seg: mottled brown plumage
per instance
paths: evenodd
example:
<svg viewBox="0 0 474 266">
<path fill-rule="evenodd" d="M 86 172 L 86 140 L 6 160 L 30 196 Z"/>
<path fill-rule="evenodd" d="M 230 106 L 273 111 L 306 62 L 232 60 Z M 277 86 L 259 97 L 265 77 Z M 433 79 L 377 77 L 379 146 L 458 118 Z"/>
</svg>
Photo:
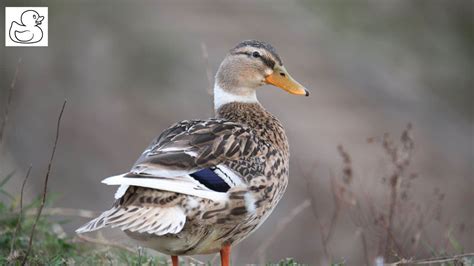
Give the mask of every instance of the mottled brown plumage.
<svg viewBox="0 0 474 266">
<path fill-rule="evenodd" d="M 215 97 L 216 118 L 204 120 L 184 120 L 170 127 L 154 140 L 136 162 L 129 173 L 104 179 L 103 183 L 121 186 L 115 195 L 117 199 L 113 207 L 77 231 L 88 232 L 108 226 L 120 228 L 143 245 L 171 255 L 205 254 L 220 251 L 225 253 L 229 246 L 239 242 L 260 226 L 281 199 L 288 183 L 289 171 L 289 149 L 288 140 L 283 127 L 279 120 L 263 108 L 256 98 L 255 89 L 267 81 L 294 94 L 307 95 L 307 91 L 288 75 L 273 47 L 266 43 L 255 41 L 245 41 L 236 46 L 223 61 L 216 76 Z M 204 182 L 208 179 L 227 188 L 223 191 L 216 189 Z M 213 176 L 201 178 L 203 169 Z"/>
</svg>

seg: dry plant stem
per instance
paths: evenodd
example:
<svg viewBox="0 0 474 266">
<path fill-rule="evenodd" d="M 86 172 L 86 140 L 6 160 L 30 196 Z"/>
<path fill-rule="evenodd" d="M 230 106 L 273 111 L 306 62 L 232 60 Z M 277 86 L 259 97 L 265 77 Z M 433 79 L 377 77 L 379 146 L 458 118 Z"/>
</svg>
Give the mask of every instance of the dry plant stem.
<svg viewBox="0 0 474 266">
<path fill-rule="evenodd" d="M 311 201 L 311 202 L 313 214 L 318 224 L 318 228 L 320 233 L 322 248 L 323 246 L 323 252 L 325 257 L 329 260 L 330 258 L 329 252 L 325 236 L 324 227 L 321 220 L 315 204 L 316 202 L 312 196 Z"/>
<path fill-rule="evenodd" d="M 302 174 L 306 181 L 307 185 L 308 193 L 310 197 L 311 207 L 314 216 L 317 222 L 321 240 L 321 244 L 323 248 L 323 252 L 325 257 L 329 260 L 330 260 L 330 258 L 326 240 L 324 227 L 323 225 L 317 209 L 316 200 L 314 193 L 312 193 L 311 188 L 311 180 L 308 173 L 302 173 Z M 313 172 L 314 168 L 314 165 L 310 172 Z M 300 169 L 302 169 L 301 166 Z"/>
<path fill-rule="evenodd" d="M 38 210 L 38 212 L 34 223 L 32 229 L 27 250 L 22 262 L 21 265 L 25 265 L 27 261 L 30 252 L 34 236 L 35 230 L 45 204 L 46 200 L 47 190 L 49 177 L 57 145 L 59 137 L 61 120 L 67 101 L 68 100 L 64 100 L 60 113 L 57 120 L 56 133 L 56 134 L 52 151 L 47 170 L 46 175 L 44 181 L 43 191 L 41 204 Z"/>
<path fill-rule="evenodd" d="M 336 181 L 334 176 L 332 176 L 331 179 L 331 190 L 333 195 L 334 205 L 334 210 L 332 215 L 327 233 L 325 238 L 324 239 L 324 240 L 326 247 L 329 241 L 332 237 L 338 218 L 340 211 L 341 204 L 340 203 L 340 197 L 338 197 L 336 189 Z"/>
<path fill-rule="evenodd" d="M 185 256 L 185 264 L 188 265 L 207 265 L 207 264 L 190 256 Z M 170 258 L 170 262 L 172 262 L 171 260 Z M 211 265 L 215 265 L 213 264 L 211 263 Z"/>
<path fill-rule="evenodd" d="M 9 88 L 8 92 L 7 101 L 1 126 L 0 127 L 0 147 L 3 142 L 4 134 L 5 129 L 7 124 L 9 112 L 9 108 L 12 100 L 13 93 L 17 79 L 19 72 L 20 66 L 22 59 L 23 58 L 19 58 L 17 64 L 14 76 Z"/>
<path fill-rule="evenodd" d="M 135 254 L 136 250 L 130 247 L 125 246 L 117 243 L 111 242 L 104 240 L 88 237 L 81 234 L 77 234 L 76 238 L 85 242 L 112 247 L 121 249 Z"/>
<path fill-rule="evenodd" d="M 212 71 L 209 62 L 209 57 L 208 53 L 207 46 L 204 42 L 201 42 L 201 46 L 202 56 L 205 62 L 206 75 L 208 80 L 208 86 L 209 84 L 208 90 L 208 92 L 212 97 L 213 93 L 213 82 Z"/>
<path fill-rule="evenodd" d="M 392 228 L 393 224 L 393 219 L 395 215 L 395 208 L 397 201 L 397 190 L 399 177 L 398 173 L 395 173 L 390 179 L 390 185 L 391 189 L 388 218 L 388 224 L 386 228 L 386 233 L 385 248 L 384 257 L 388 259 L 391 242 L 393 238 Z"/>
<path fill-rule="evenodd" d="M 186 258 L 190 261 L 195 263 L 196 264 L 201 265 L 205 265 L 207 264 L 203 262 L 192 257 L 188 256 Z"/>
<path fill-rule="evenodd" d="M 210 261 L 210 263 L 209 261 L 210 265 L 215 265 L 217 261 L 218 257 L 219 259 L 219 255 L 217 252 Z"/>
<path fill-rule="evenodd" d="M 354 212 L 358 214 L 363 214 L 361 206 L 355 198 L 354 194 L 351 190 L 351 185 L 354 178 L 354 174 L 351 157 L 341 144 L 337 148 L 340 156 L 341 156 L 343 164 L 342 172 L 343 176 L 343 180 L 345 185 L 345 193 L 350 193 L 354 199 L 354 203 L 349 203 L 349 208 L 357 210 Z M 363 224 L 368 224 L 360 221 L 364 218 L 362 216 L 356 217 L 354 215 L 350 215 L 352 221 L 359 229 L 362 245 L 363 255 L 364 253 L 365 265 L 371 265 L 371 260 L 369 256 L 369 253 L 365 229 L 363 228 Z M 371 200 L 367 200 L 371 213 L 375 218 L 375 208 L 373 205 Z M 332 186 L 335 187 L 336 183 L 335 177 L 332 180 Z M 333 188 L 333 192 L 335 196 L 339 196 L 336 192 Z M 365 196 L 368 198 L 370 197 L 367 195 Z"/>
<path fill-rule="evenodd" d="M 392 243 L 393 242 L 400 253 L 401 249 L 396 240 L 393 233 L 393 222 L 395 215 L 395 211 L 398 201 L 398 188 L 402 177 L 407 167 L 410 165 L 411 153 L 414 147 L 414 143 L 411 135 L 412 125 L 409 123 L 406 128 L 402 133 L 401 140 L 402 146 L 400 150 L 397 146 L 394 146 L 388 134 L 384 135 L 382 144 L 385 151 L 391 158 L 393 166 L 395 167 L 389 181 L 390 189 L 390 197 L 388 219 L 388 223 L 386 229 L 386 234 L 384 252 L 384 258 L 388 258 Z"/>
<path fill-rule="evenodd" d="M 49 216 L 51 215 L 68 216 L 86 218 L 93 218 L 97 217 L 100 213 L 98 212 L 82 209 L 64 208 L 44 208 L 42 213 Z M 26 215 L 31 215 L 35 214 L 37 210 L 32 210 L 27 212 Z"/>
<path fill-rule="evenodd" d="M 363 230 L 361 229 L 360 235 L 361 233 L 361 239 L 363 250 L 366 266 L 370 266 L 371 265 L 368 252 L 367 242 L 365 234 Z"/>
<path fill-rule="evenodd" d="M 467 254 L 462 254 L 451 256 L 449 256 L 434 258 L 415 260 L 410 259 L 402 260 L 397 262 L 385 264 L 388 266 L 407 265 L 423 265 L 430 264 L 428 265 L 435 264 L 440 264 L 448 262 L 459 261 L 464 258 L 474 257 L 474 253 L 465 253 Z"/>
<path fill-rule="evenodd" d="M 402 250 L 401 246 L 398 242 L 392 230 L 390 230 L 388 235 L 392 242 L 397 253 L 403 256 L 406 255 L 401 252 L 404 250 Z"/>
<path fill-rule="evenodd" d="M 32 167 L 32 165 L 30 165 L 28 169 L 25 177 L 23 182 L 21 186 L 20 194 L 19 211 L 18 218 L 16 226 L 11 242 L 10 255 L 12 255 L 14 250 L 14 246 L 16 239 L 16 237 L 20 229 L 21 225 L 22 218 L 23 212 L 23 202 L 24 188 L 26 184 L 30 174 Z"/>
<path fill-rule="evenodd" d="M 265 255 L 266 251 L 271 245 L 275 240 L 278 235 L 285 230 L 286 226 L 300 213 L 311 205 L 311 201 L 309 199 L 305 200 L 297 206 L 284 218 L 278 223 L 273 234 L 263 242 L 257 250 L 256 253 L 258 254 L 259 258 L 259 265 L 264 265 L 265 263 Z"/>
<path fill-rule="evenodd" d="M 88 219 L 97 217 L 100 213 L 94 211 L 82 209 L 66 208 L 43 208 L 42 213 L 43 215 L 54 216 L 54 215 L 61 216 L 70 216 L 75 217 L 88 218 Z M 27 211 L 22 215 L 29 216 L 36 216 L 38 211 L 38 209 L 31 209 Z M 0 220 L 4 219 L 5 218 L 10 218 L 18 214 L 16 213 L 11 214 L 13 215 L 7 215 L 3 217 L 0 218 Z"/>
<path fill-rule="evenodd" d="M 366 235 L 364 229 L 362 225 L 362 223 L 358 223 L 355 219 L 355 217 L 351 215 L 351 219 L 354 224 L 355 225 L 360 228 L 361 238 L 364 255 L 366 263 L 367 266 L 370 266 L 371 264 L 371 259 L 369 255 L 369 253 Z M 359 203 L 356 203 L 355 207 L 352 208 L 355 208 L 357 213 L 362 213 L 363 211 Z"/>
</svg>

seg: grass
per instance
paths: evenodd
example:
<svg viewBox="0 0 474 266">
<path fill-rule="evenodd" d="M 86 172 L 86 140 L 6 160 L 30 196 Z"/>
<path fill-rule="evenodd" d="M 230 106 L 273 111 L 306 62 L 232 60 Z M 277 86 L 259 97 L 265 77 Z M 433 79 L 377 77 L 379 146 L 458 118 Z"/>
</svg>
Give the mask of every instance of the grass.
<svg viewBox="0 0 474 266">
<path fill-rule="evenodd" d="M 5 184 L 11 179 L 14 173 L 10 173 L 0 181 L 0 190 L 5 196 L 6 200 L 0 201 L 0 265 L 21 265 L 29 248 L 29 244 L 33 227 L 35 227 L 35 236 L 31 245 L 31 251 L 26 262 L 30 265 L 62 265 L 66 264 L 71 265 L 166 265 L 167 263 L 165 256 L 151 256 L 145 251 L 139 250 L 133 252 L 116 247 L 104 246 L 100 247 L 90 243 L 79 242 L 76 238 L 69 236 L 63 231 L 62 226 L 67 221 L 53 221 L 52 217 L 45 215 L 40 216 L 36 223 L 36 215 L 30 215 L 29 213 L 35 213 L 42 203 L 42 197 L 38 197 L 35 201 L 23 206 L 22 201 L 22 192 L 19 196 L 15 197 L 3 189 Z M 45 208 L 51 206 L 57 195 L 53 194 L 48 194 L 44 203 Z"/>
<path fill-rule="evenodd" d="M 27 262 L 28 265 L 137 265 L 171 265 L 168 260 L 168 256 L 155 256 L 143 249 L 135 249 L 123 247 L 97 244 L 81 241 L 77 237 L 68 235 L 63 231 L 62 226 L 68 221 L 64 220 L 55 221 L 50 215 L 43 214 L 38 220 L 35 230 L 35 236 L 33 240 Z M 22 195 L 14 196 L 3 190 L 4 186 L 14 174 L 10 174 L 0 180 L 0 189 L 7 199 L 0 202 L 0 265 L 21 265 L 27 251 L 32 230 L 36 220 L 36 210 L 40 207 L 42 200 L 41 196 L 19 209 Z M 270 263 L 266 265 L 291 266 L 304 265 L 297 263 L 294 259 L 288 258 L 276 263 Z M 45 208 L 52 207 L 57 194 L 48 194 L 45 203 Z M 199 265 L 200 263 L 183 259 L 181 265 Z M 201 265 L 213 265 L 210 261 Z M 24 214 L 20 216 L 20 210 Z"/>
<path fill-rule="evenodd" d="M 35 236 L 28 259 L 29 265 L 115 265 L 166 265 L 167 263 L 165 256 L 151 256 L 146 251 L 140 250 L 132 252 L 117 247 L 101 246 L 89 243 L 78 242 L 76 238 L 66 235 L 62 229 L 62 225 L 67 221 L 52 221 L 51 217 L 47 216 L 41 216 L 38 221 L 35 232 Z M 28 247 L 31 231 L 35 222 L 35 215 L 24 215 L 24 218 L 20 218 L 17 209 L 19 199 L 14 199 L 9 204 L 0 200 L 0 265 L 21 265 Z M 30 210 L 34 210 L 40 206 L 41 199 L 39 198 L 22 209 L 26 213 Z M 54 197 L 48 197 L 45 206 L 51 206 Z"/>
<path fill-rule="evenodd" d="M 139 265 L 134 261 L 138 261 L 138 254 L 129 253 L 117 249 L 111 248 L 99 250 L 93 246 L 75 242 L 70 236 L 66 236 L 61 226 L 64 221 L 52 222 L 48 216 L 42 216 L 38 221 L 35 232 L 35 236 L 28 259 L 28 264 L 33 265 L 53 265 L 76 264 L 82 265 L 103 264 L 108 264 L 114 261 L 120 264 L 135 265 Z M 30 215 L 23 218 L 19 218 L 19 214 L 15 210 L 15 200 L 9 206 L 4 202 L 0 202 L 0 265 L 20 265 L 28 248 L 30 233 L 35 222 L 35 217 Z M 23 211 L 27 211 L 38 207 L 40 203 L 40 198 L 24 207 Z M 150 261 L 150 258 L 142 258 L 143 261 Z M 47 205 L 50 205 L 51 199 L 47 199 Z"/>
</svg>

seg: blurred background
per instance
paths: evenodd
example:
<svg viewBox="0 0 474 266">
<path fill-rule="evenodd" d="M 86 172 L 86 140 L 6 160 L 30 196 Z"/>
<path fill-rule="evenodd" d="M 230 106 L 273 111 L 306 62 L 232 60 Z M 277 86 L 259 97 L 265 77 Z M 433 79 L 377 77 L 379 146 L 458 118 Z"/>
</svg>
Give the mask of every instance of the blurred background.
<svg viewBox="0 0 474 266">
<path fill-rule="evenodd" d="M 289 187 L 282 201 L 264 225 L 239 245 L 232 257 L 235 265 L 278 260 L 290 256 L 303 263 L 317 264 L 329 261 L 344 261 L 351 265 L 359 265 L 380 255 L 380 238 L 377 222 L 364 213 L 369 201 L 379 213 L 387 213 L 390 193 L 385 183 L 391 164 L 381 145 L 367 143 L 368 137 L 379 137 L 388 131 L 396 142 L 408 123 L 412 123 L 415 148 L 407 176 L 413 171 L 408 200 L 419 208 L 412 212 L 394 211 L 398 220 L 408 220 L 410 215 L 423 215 L 424 223 L 408 226 L 409 239 L 397 247 L 404 256 L 425 257 L 435 252 L 454 253 L 474 251 L 473 91 L 474 43 L 473 4 L 472 0 L 370 1 L 329 0 L 315 1 L 131 1 L 6 1 L 6 6 L 49 6 L 49 48 L 1 48 L 0 107 L 2 114 L 6 108 L 10 85 L 18 68 L 18 73 L 9 108 L 9 115 L 0 149 L 0 177 L 17 170 L 7 189 L 13 193 L 17 193 L 29 164 L 34 165 L 25 196 L 28 201 L 40 194 L 54 138 L 57 116 L 64 99 L 68 100 L 61 127 L 61 134 L 50 178 L 49 191 L 58 195 L 54 206 L 101 211 L 111 206 L 115 189 L 99 183 L 105 177 L 127 171 L 149 142 L 165 128 L 179 120 L 213 117 L 213 108 L 206 68 L 214 72 L 229 49 L 242 40 L 255 39 L 266 41 L 275 46 L 289 72 L 312 92 L 309 98 L 293 97 L 278 89 L 267 86 L 259 90 L 259 101 L 281 120 L 287 129 L 292 151 Z M 338 144 L 350 155 L 354 179 L 350 190 L 363 208 L 357 209 L 334 200 L 332 180 L 341 177 L 343 161 L 337 149 Z M 87 219 L 73 218 L 64 228 L 70 234 Z M 334 229 L 328 242 L 324 236 L 334 222 Z M 364 224 L 354 221 L 354 214 L 366 218 Z M 303 208 L 298 214 L 291 213 L 298 205 Z M 337 220 L 331 218 L 340 204 Z M 127 242 L 112 234 L 110 239 Z M 311 206 L 300 204 L 311 198 Z"/>
</svg>

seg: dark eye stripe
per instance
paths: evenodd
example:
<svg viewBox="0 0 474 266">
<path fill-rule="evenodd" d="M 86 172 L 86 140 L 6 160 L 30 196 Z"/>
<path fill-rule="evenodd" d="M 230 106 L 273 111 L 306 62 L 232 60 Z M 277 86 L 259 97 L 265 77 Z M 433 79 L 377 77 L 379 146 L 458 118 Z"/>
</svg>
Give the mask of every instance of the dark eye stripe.
<svg viewBox="0 0 474 266">
<path fill-rule="evenodd" d="M 273 69 L 275 65 L 275 61 L 263 55 L 260 55 L 260 57 L 256 57 L 259 59 L 266 65 L 272 69 Z M 252 53 L 250 52 L 245 52 L 241 51 L 243 52 L 235 52 L 231 54 L 235 55 L 242 54 L 246 55 L 250 57 L 252 57 Z"/>
</svg>

